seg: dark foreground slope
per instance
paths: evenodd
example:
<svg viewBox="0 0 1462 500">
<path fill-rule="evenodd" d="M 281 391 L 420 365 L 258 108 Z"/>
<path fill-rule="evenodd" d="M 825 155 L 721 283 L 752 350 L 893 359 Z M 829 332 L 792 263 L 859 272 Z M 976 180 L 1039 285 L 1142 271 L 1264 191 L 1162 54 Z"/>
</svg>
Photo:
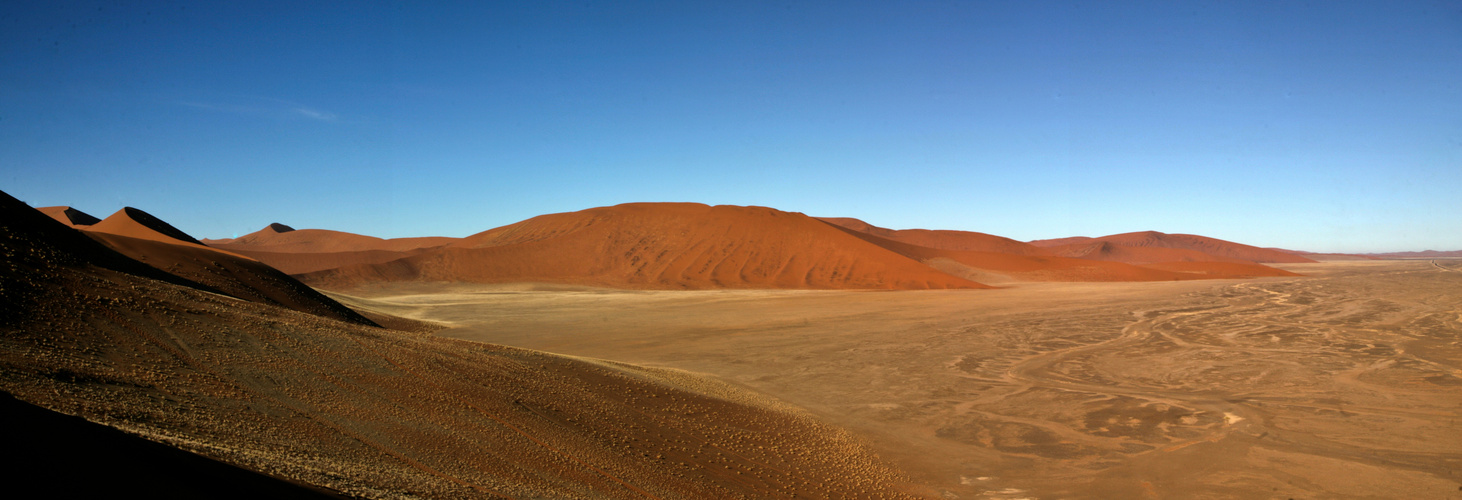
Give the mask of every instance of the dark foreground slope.
<svg viewBox="0 0 1462 500">
<path fill-rule="evenodd" d="M 511 348 L 408 334 L 336 321 L 273 306 L 237 300 L 92 264 L 115 254 L 83 237 L 75 249 L 55 241 L 74 231 L 46 218 L 51 226 L 13 223 L 23 204 L 2 198 L 4 267 L 0 267 L 0 292 L 8 306 L 0 318 L 0 389 L 38 406 L 86 419 L 242 467 L 361 497 L 500 498 L 900 498 L 896 475 L 843 432 L 769 400 L 696 376 Z"/>
<path fill-rule="evenodd" d="M 161 499 L 329 499 L 342 497 L 237 467 L 107 427 L 20 401 L 8 394 L 0 393 L 0 447 L 11 458 L 4 474 L 11 479 L 6 490 L 38 492 L 37 496 L 60 498 L 112 498 L 123 497 Z"/>
</svg>

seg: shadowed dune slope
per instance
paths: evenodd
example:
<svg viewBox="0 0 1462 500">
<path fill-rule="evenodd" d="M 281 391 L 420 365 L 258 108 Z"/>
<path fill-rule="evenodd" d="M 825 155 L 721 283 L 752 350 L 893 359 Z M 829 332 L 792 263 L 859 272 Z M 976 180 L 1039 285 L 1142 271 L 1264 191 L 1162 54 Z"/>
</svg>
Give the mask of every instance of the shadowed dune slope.
<svg viewBox="0 0 1462 500">
<path fill-rule="evenodd" d="M 205 246 L 170 225 L 143 211 L 128 206 L 100 223 L 81 229 L 83 233 L 110 249 L 136 261 L 191 282 L 203 285 L 205 290 L 249 301 L 275 305 L 334 319 L 375 326 L 370 320 L 268 265 L 249 258 Z"/>
<path fill-rule="evenodd" d="M 8 394 L 0 393 L 0 446 L 10 456 L 24 459 L 11 461 L 6 468 L 7 475 L 35 488 L 46 484 L 47 495 L 60 498 L 111 498 L 188 499 L 207 498 L 230 499 L 328 499 L 345 497 L 327 494 L 152 441 L 76 417 L 63 414 L 20 401 Z"/>
<path fill-rule="evenodd" d="M 54 206 L 50 207 L 41 207 L 36 209 L 58 221 L 71 227 L 88 226 L 98 223 L 100 219 L 81 211 L 68 206 Z"/>
<path fill-rule="evenodd" d="M 0 242 L 7 250 L 5 265 L 0 270 L 11 275 L 24 276 L 29 279 L 9 281 L 0 290 L 0 320 L 18 314 L 35 305 L 26 301 L 30 293 L 43 286 L 56 276 L 50 270 L 56 266 L 93 267 L 170 283 L 212 293 L 222 293 L 215 288 L 168 273 L 125 256 L 34 209 L 0 190 Z"/>
<path fill-rule="evenodd" d="M 211 287 L 226 295 L 247 301 L 279 306 L 328 318 L 374 326 L 374 322 L 293 278 L 259 261 L 207 248 L 201 245 L 183 245 L 105 233 L 87 233 L 91 237 L 122 254 L 176 275 Z"/>
<path fill-rule="evenodd" d="M 820 220 L 848 229 L 873 235 L 886 239 L 933 249 L 1000 253 L 1020 255 L 1045 255 L 1042 249 L 1033 245 L 1008 238 L 983 233 L 966 231 L 914 229 L 896 230 L 875 226 L 854 218 L 820 218 Z"/>
<path fill-rule="evenodd" d="M 442 246 L 455 242 L 459 238 L 441 237 L 425 237 L 386 239 L 338 231 L 315 229 L 296 230 L 280 223 L 273 223 L 258 231 L 233 239 L 205 241 L 208 245 L 233 251 L 267 252 L 272 253 L 335 253 L 373 251 L 402 252 Z"/>
<path fill-rule="evenodd" d="M 916 260 L 932 263 L 937 260 L 951 261 L 973 269 L 998 273 L 1020 280 L 1031 281 L 1157 281 L 1274 276 L 1298 276 L 1290 272 L 1244 261 L 1220 262 L 1214 260 L 1195 262 L 1173 262 L 1160 265 L 1134 265 L 1121 262 L 1048 256 L 1019 255 L 990 252 L 977 252 L 933 249 L 891 240 L 843 228 L 855 236 Z M 939 267 L 944 271 L 960 274 L 958 267 L 948 267 L 947 263 Z"/>
<path fill-rule="evenodd" d="M 1186 234 L 1167 234 L 1154 231 L 1145 231 L 1105 236 L 1098 238 L 1078 237 L 1033 241 L 1029 244 L 1041 247 L 1059 247 L 1071 245 L 1104 242 L 1123 247 L 1164 248 L 1194 250 L 1220 258 L 1237 259 L 1260 263 L 1302 263 L 1316 261 L 1304 257 L 1280 251 L 1252 246 L 1208 237 Z"/>
<path fill-rule="evenodd" d="M 0 317 L 0 389 L 28 403 L 109 426 L 234 465 L 350 495 L 371 498 L 909 498 L 896 488 L 902 477 L 878 461 L 846 432 L 821 424 L 800 411 L 727 385 L 689 374 L 365 327 L 258 303 L 244 302 L 89 265 L 89 256 L 69 248 L 64 226 L 26 207 L 52 227 L 13 223 L 10 203 L 4 205 L 0 289 L 8 304 L 25 304 Z M 215 486 L 226 494 L 239 483 L 228 480 Z M 83 253 L 104 251 L 81 242 Z"/>
<path fill-rule="evenodd" d="M 666 289 L 763 288 L 806 289 L 914 289 L 987 288 L 979 283 L 947 275 L 916 261 L 858 239 L 833 226 L 807 216 L 761 207 L 715 206 L 687 203 L 636 203 L 541 216 L 473 235 L 441 249 L 382 264 L 349 266 L 300 276 L 303 281 L 325 288 L 344 288 L 377 281 L 543 282 L 626 288 Z"/>
</svg>

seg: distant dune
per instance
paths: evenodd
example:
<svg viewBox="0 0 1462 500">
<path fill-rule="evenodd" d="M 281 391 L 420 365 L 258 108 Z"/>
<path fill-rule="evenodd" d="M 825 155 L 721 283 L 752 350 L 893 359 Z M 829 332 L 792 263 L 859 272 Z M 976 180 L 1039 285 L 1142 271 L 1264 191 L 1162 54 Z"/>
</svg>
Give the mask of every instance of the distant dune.
<svg viewBox="0 0 1462 500">
<path fill-rule="evenodd" d="M 1139 266 L 1120 262 L 1049 256 L 1040 256 L 933 249 L 891 240 L 865 233 L 849 230 L 851 234 L 916 260 L 927 263 L 948 273 L 974 278 L 995 273 L 1015 281 L 1095 281 L 1108 282 L 1131 281 L 1161 281 L 1268 276 L 1294 276 L 1294 273 L 1250 263 L 1224 263 L 1220 266 L 1213 262 L 1192 266 Z"/>
<path fill-rule="evenodd" d="M 1042 248 L 1047 255 L 1094 260 L 1121 262 L 1132 264 L 1145 264 L 1163 262 L 1230 262 L 1253 263 L 1243 259 L 1216 256 L 1202 251 L 1183 248 L 1176 248 L 1145 246 L 1126 246 L 1107 241 L 1094 240 L 1086 242 L 1047 247 Z"/>
<path fill-rule="evenodd" d="M 446 247 L 383 264 L 355 265 L 300 276 L 305 282 L 324 287 L 348 287 L 380 281 L 544 282 L 627 288 L 666 289 L 756 288 L 821 289 L 914 289 L 987 288 L 979 283 L 951 276 L 883 248 L 864 242 L 833 226 L 807 216 L 761 207 L 715 206 L 687 203 L 638 203 L 541 216 L 473 235 Z"/>
<path fill-rule="evenodd" d="M 344 252 L 302 252 L 298 253 L 257 251 L 238 246 L 229 246 L 228 251 L 249 257 L 267 264 L 287 274 L 294 275 L 326 270 L 357 264 L 380 264 L 427 252 L 430 248 L 425 248 L 406 251 L 368 250 Z"/>
<path fill-rule="evenodd" d="M 234 239 L 202 240 L 207 246 L 226 250 L 258 260 L 290 275 L 320 271 L 356 264 L 379 264 L 411 256 L 458 241 L 458 238 L 440 237 L 426 237 L 386 239 L 337 231 L 314 229 L 296 230 L 284 224 L 273 223 L 259 231 Z"/>
<path fill-rule="evenodd" d="M 41 207 L 36 209 L 58 221 L 72 227 L 89 226 L 100 222 L 100 219 L 68 206 L 53 206 L 51 207 Z"/>
<path fill-rule="evenodd" d="M 875 226 L 854 218 L 830 217 L 819 219 L 826 222 L 859 232 L 870 234 L 886 239 L 933 249 L 1000 253 L 1022 255 L 1044 255 L 1040 248 L 1033 245 L 1008 238 L 983 233 L 966 231 L 916 229 L 896 230 Z"/>
<path fill-rule="evenodd" d="M 1058 252 L 1081 248 L 1077 245 L 1100 243 L 1108 243 L 1115 247 L 1180 249 L 1197 251 L 1214 257 L 1262 263 L 1291 263 L 1314 262 L 1314 260 L 1285 252 L 1236 243 L 1203 236 L 1184 234 L 1167 234 L 1154 231 L 1146 231 L 1105 236 L 1099 238 L 1077 237 L 1031 241 L 1030 244 L 1040 247 L 1057 248 Z M 1131 258 L 1143 259 L 1148 262 L 1160 262 L 1155 260 L 1146 260 L 1155 256 L 1151 249 L 1140 253 L 1133 253 Z M 1098 252 L 1093 254 L 1100 258 L 1104 253 Z"/>
<path fill-rule="evenodd" d="M 1446 251 L 1425 250 L 1427 251 L 1409 252 L 1398 252 L 1370 254 L 1365 255 L 1386 259 L 1434 258 L 1455 258 L 1462 257 L 1462 250 Z"/>
<path fill-rule="evenodd" d="M 405 252 L 425 248 L 439 247 L 455 242 L 459 238 L 441 237 L 425 237 L 386 239 L 338 231 L 315 229 L 296 230 L 284 224 L 273 223 L 258 231 L 233 239 L 204 241 L 210 246 L 231 250 L 242 250 L 254 252 L 283 253 L 335 253 L 369 251 Z"/>
</svg>

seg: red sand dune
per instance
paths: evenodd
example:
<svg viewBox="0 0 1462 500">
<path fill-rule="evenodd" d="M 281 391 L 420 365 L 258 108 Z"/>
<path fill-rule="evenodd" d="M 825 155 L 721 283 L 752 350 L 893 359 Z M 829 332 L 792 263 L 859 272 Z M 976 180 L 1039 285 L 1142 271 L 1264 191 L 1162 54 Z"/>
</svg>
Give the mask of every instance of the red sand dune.
<svg viewBox="0 0 1462 500">
<path fill-rule="evenodd" d="M 126 207 L 99 223 L 83 229 L 84 233 L 116 252 L 168 273 L 206 286 L 215 291 L 244 300 L 274 305 L 344 321 L 375 325 L 368 319 L 266 264 L 253 259 L 202 245 L 185 233 L 139 209 Z"/>
<path fill-rule="evenodd" d="M 1279 251 L 1251 246 L 1208 237 L 1186 234 L 1167 234 L 1154 231 L 1146 231 L 1105 236 L 1098 238 L 1077 237 L 1046 240 L 1037 240 L 1029 243 L 1041 247 L 1060 247 L 1076 244 L 1102 242 L 1124 247 L 1166 248 L 1194 250 L 1217 257 L 1263 263 L 1291 263 L 1316 262 L 1311 259 Z"/>
<path fill-rule="evenodd" d="M 915 260 L 929 262 L 939 259 L 945 259 L 974 269 L 999 273 L 1021 281 L 1165 281 L 1193 278 L 1178 273 L 1149 269 L 1118 262 L 1110 262 L 1047 256 L 1036 256 L 1000 253 L 934 249 L 891 240 L 866 233 L 848 230 L 850 234 Z M 946 272 L 958 272 L 945 267 Z"/>
<path fill-rule="evenodd" d="M 381 280 L 400 281 L 539 282 L 650 289 L 771 288 L 804 289 L 907 289 L 988 288 L 982 284 L 944 274 L 920 263 L 858 239 L 833 226 L 807 216 L 762 207 L 716 206 L 688 203 L 636 203 L 541 216 L 476 234 L 443 248 L 383 264 L 357 265 L 303 275 L 300 279 L 320 287 L 349 287 Z"/>
<path fill-rule="evenodd" d="M 1132 264 L 1144 264 L 1162 262 L 1228 262 L 1253 263 L 1247 260 L 1216 256 L 1196 250 L 1181 248 L 1126 246 L 1100 240 L 1042 248 L 1047 255 L 1094 260 L 1121 262 Z"/>
<path fill-rule="evenodd" d="M 1040 256 L 934 249 L 891 240 L 865 233 L 845 229 L 851 234 L 905 256 L 934 265 L 944 271 L 962 276 L 960 265 L 974 270 L 998 273 L 1020 281 L 1157 281 L 1273 276 L 1296 276 L 1293 273 L 1247 262 L 1180 262 L 1141 266 L 1115 261 L 1082 259 L 1053 256 Z M 955 262 L 958 266 L 949 266 L 947 262 Z M 937 265 L 940 260 L 944 260 L 946 265 Z"/>
<path fill-rule="evenodd" d="M 330 253 L 372 251 L 407 252 L 413 250 L 443 246 L 455 242 L 459 238 L 441 237 L 426 237 L 386 239 L 338 231 L 315 229 L 296 230 L 283 224 L 273 223 L 259 231 L 233 239 L 217 240 L 205 240 L 208 245 L 229 250 L 244 250 L 256 252 L 285 253 Z"/>
<path fill-rule="evenodd" d="M 87 231 L 111 234 L 173 244 L 181 242 L 201 246 L 200 242 L 191 236 L 163 221 L 143 211 L 130 207 L 125 207 L 103 220 L 86 228 Z"/>
<path fill-rule="evenodd" d="M 977 232 L 966 231 L 917 229 L 895 230 L 874 226 L 858 219 L 837 217 L 839 218 L 820 218 L 820 220 L 852 230 L 874 235 L 886 239 L 934 249 L 1004 253 L 1020 255 L 1043 255 L 1042 249 L 1029 244 L 1008 238 Z"/>
<path fill-rule="evenodd" d="M 253 258 L 291 275 L 320 271 L 356 264 L 379 264 L 411 256 L 458 241 L 460 238 L 440 237 L 426 237 L 387 239 L 336 231 L 315 229 L 296 230 L 286 225 L 273 223 L 261 230 L 235 239 L 207 240 L 202 241 L 211 247 L 223 249 Z"/>
<path fill-rule="evenodd" d="M 74 228 L 82 226 L 89 226 L 100 222 L 100 219 L 68 206 L 54 206 L 50 207 L 41 207 L 36 209 L 58 221 Z"/>
</svg>

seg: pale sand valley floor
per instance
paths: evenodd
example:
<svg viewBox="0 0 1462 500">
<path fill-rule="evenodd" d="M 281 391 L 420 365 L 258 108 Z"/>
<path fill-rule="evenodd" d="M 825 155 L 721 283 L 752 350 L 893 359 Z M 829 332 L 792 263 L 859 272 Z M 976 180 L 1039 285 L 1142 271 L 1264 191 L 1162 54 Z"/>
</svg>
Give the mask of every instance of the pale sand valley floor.
<svg viewBox="0 0 1462 500">
<path fill-rule="evenodd" d="M 1016 283 L 997 290 L 893 292 L 839 291 L 630 291 L 525 285 L 392 284 L 331 294 L 349 305 L 451 325 L 437 335 L 701 373 L 780 399 L 852 431 L 916 482 L 924 495 L 951 498 L 1462 498 L 1462 267 L 1462 260 L 1281 264 L 1305 277 L 1146 283 Z"/>
</svg>

